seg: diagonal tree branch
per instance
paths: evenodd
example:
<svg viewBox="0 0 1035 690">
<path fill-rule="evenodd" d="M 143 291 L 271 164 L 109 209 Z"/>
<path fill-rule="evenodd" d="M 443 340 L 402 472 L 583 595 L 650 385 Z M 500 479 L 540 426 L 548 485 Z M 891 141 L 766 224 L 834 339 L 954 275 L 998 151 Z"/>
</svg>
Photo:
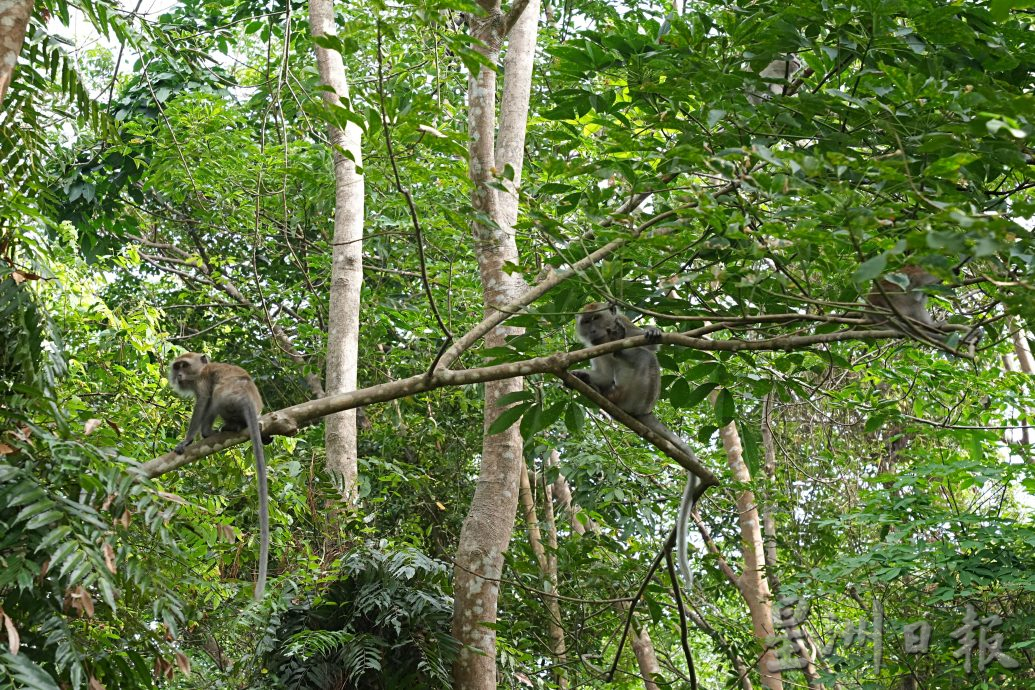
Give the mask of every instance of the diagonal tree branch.
<svg viewBox="0 0 1035 690">
<path fill-rule="evenodd" d="M 359 390 L 312 400 L 264 415 L 261 420 L 264 436 L 296 434 L 299 428 L 332 413 L 409 396 L 443 387 L 479 383 L 537 374 L 564 372 L 574 364 L 624 349 L 652 344 L 644 334 L 598 346 L 519 361 L 473 369 L 457 370 L 441 369 L 430 374 L 422 373 L 403 379 Z M 870 341 L 903 337 L 898 330 L 847 330 L 814 335 L 784 336 L 761 340 L 711 340 L 670 333 L 662 334 L 661 343 L 709 351 L 779 351 L 800 350 L 814 345 L 855 340 Z M 184 454 L 168 453 L 142 464 L 138 470 L 145 476 L 155 477 L 221 450 L 248 441 L 247 433 L 218 433 L 188 447 Z M 688 468 L 692 471 L 705 470 L 698 476 L 712 478 L 712 485 L 718 483 L 704 467 Z"/>
</svg>

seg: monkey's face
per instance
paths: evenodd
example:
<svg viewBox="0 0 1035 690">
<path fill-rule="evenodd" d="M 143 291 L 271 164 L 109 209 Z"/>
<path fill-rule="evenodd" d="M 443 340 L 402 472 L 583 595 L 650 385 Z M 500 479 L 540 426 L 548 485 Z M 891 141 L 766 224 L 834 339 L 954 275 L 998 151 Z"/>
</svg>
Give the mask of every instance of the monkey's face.
<svg viewBox="0 0 1035 690">
<path fill-rule="evenodd" d="M 202 370 L 209 361 L 206 355 L 197 353 L 185 353 L 174 360 L 170 367 L 169 376 L 169 383 L 180 396 L 191 396 L 196 393 L 197 379 Z"/>
<path fill-rule="evenodd" d="M 586 345 L 593 346 L 609 342 L 624 337 L 624 329 L 613 311 L 609 306 L 598 303 L 593 303 L 586 306 L 577 319 L 577 335 Z"/>
</svg>

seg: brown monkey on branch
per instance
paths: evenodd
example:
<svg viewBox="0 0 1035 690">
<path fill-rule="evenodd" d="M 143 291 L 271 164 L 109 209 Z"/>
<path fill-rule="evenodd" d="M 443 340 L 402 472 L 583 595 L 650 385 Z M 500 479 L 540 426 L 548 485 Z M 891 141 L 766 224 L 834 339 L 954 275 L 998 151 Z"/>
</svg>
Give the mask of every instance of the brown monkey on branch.
<svg viewBox="0 0 1035 690">
<path fill-rule="evenodd" d="M 881 312 L 867 312 L 865 316 L 871 322 L 877 324 L 890 324 L 909 335 L 914 335 L 926 340 L 939 340 L 948 334 L 963 332 L 962 341 L 973 349 L 982 336 L 981 329 L 934 319 L 927 307 L 928 296 L 924 289 L 942 283 L 940 279 L 917 265 L 906 265 L 889 274 L 890 278 L 882 278 L 876 281 L 866 297 L 868 304 Z"/>
<path fill-rule="evenodd" d="M 180 455 L 199 433 L 203 438 L 212 435 L 215 418 L 220 417 L 224 423 L 221 431 L 240 431 L 247 428 L 250 433 L 256 465 L 259 503 L 260 543 L 259 569 L 254 592 L 255 600 L 261 600 L 266 582 L 269 545 L 269 527 L 267 473 L 259 418 L 263 405 L 259 392 L 248 372 L 239 366 L 212 362 L 203 354 L 188 352 L 177 357 L 170 366 L 169 382 L 179 395 L 196 399 L 186 438 L 174 448 Z"/>
<path fill-rule="evenodd" d="M 595 302 L 585 305 L 576 322 L 576 335 L 586 348 L 639 335 L 645 335 L 652 344 L 618 351 L 593 358 L 590 362 L 590 369 L 570 372 L 575 376 L 598 391 L 611 402 L 669 441 L 690 458 L 697 457 L 681 438 L 654 417 L 653 410 L 660 392 L 660 366 L 655 352 L 662 332 L 654 327 L 642 330 L 617 311 L 616 305 Z M 696 502 L 696 496 L 700 480 L 689 472 L 677 519 L 677 552 L 680 568 L 688 587 L 692 585 L 693 578 L 687 559 L 688 544 L 687 533 L 690 515 Z"/>
</svg>

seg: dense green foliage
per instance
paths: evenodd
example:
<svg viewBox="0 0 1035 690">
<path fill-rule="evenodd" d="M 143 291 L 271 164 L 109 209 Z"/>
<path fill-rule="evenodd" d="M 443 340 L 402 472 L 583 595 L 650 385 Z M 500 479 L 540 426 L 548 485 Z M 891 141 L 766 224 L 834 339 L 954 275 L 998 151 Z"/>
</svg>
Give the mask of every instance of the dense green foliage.
<svg viewBox="0 0 1035 690">
<path fill-rule="evenodd" d="M 425 371 L 445 338 L 426 304 L 413 226 L 385 147 L 387 121 L 403 187 L 413 196 L 423 230 L 431 291 L 455 336 L 484 313 L 473 252 L 466 158 L 466 78 L 478 60 L 464 34 L 462 2 L 339 6 L 339 37 L 353 90 L 350 108 L 328 111 L 319 97 L 304 4 L 186 0 L 159 16 L 143 17 L 109 2 L 46 0 L 38 8 L 0 127 L 0 687 L 446 687 L 452 657 L 447 572 L 477 474 L 483 417 L 477 386 L 448 389 L 367 408 L 360 440 L 362 509 L 346 513 L 324 471 L 321 427 L 271 444 L 272 592 L 261 606 L 249 602 L 257 539 L 254 469 L 246 445 L 147 483 L 131 467 L 167 451 L 181 435 L 188 410 L 164 385 L 164 366 L 183 347 L 249 368 L 271 410 L 307 399 L 306 375 L 323 372 L 334 191 L 326 123 L 362 122 L 367 206 L 360 384 L 374 385 Z M 1032 377 L 1001 367 L 1014 330 L 1034 328 L 1035 243 L 1032 239 L 1035 33 L 1028 1 L 690 2 L 679 16 L 657 3 L 547 3 L 540 34 L 519 219 L 520 272 L 531 282 L 618 237 L 631 240 L 609 259 L 563 283 L 512 320 L 527 329 L 509 348 L 465 354 L 467 368 L 570 349 L 572 315 L 588 300 L 611 300 L 673 332 L 708 328 L 717 342 L 831 334 L 848 327 L 827 316 L 856 314 L 873 279 L 917 263 L 946 281 L 930 294 L 937 315 L 984 329 L 975 359 L 957 339 L 790 343 L 765 351 L 662 348 L 665 391 L 659 413 L 690 440 L 724 483 L 701 504 L 712 544 L 735 571 L 743 566 L 735 497 L 747 487 L 775 519 L 776 561 L 769 572 L 783 597 L 810 604 L 807 627 L 820 648 L 820 676 L 843 687 L 1035 688 L 1035 486 L 1031 450 L 1011 429 L 1032 421 Z M 509 419 L 521 423 L 536 497 L 563 474 L 588 532 L 577 535 L 559 510 L 557 557 L 569 680 L 584 687 L 643 687 L 628 650 L 606 684 L 625 614 L 607 601 L 634 594 L 672 525 L 684 473 L 632 436 L 611 426 L 548 377 L 532 377 Z M 498 631 L 501 687 L 554 687 L 543 571 L 519 530 L 510 548 Z M 731 654 L 753 663 L 761 651 L 741 599 L 712 552 L 692 560 L 702 574 L 686 597 L 697 619 L 689 638 L 703 688 L 739 687 Z M 650 630 L 668 687 L 685 687 L 687 672 L 670 584 L 663 567 L 640 601 L 638 623 Z M 965 669 L 957 637 L 969 609 L 1003 622 L 987 632 L 1018 665 Z M 770 85 L 757 75 L 770 61 L 793 53 L 804 63 L 784 94 L 761 97 Z M 735 420 L 753 482 L 734 481 L 716 431 Z M 880 666 L 871 640 L 850 644 L 840 633 L 880 612 L 885 628 Z M 72 11 L 107 41 L 76 53 L 67 48 Z M 932 627 L 928 652 L 906 653 L 903 626 L 921 620 Z M 774 433 L 776 468 L 766 470 L 763 424 Z M 651 196 L 635 213 L 614 213 L 633 194 Z"/>
</svg>

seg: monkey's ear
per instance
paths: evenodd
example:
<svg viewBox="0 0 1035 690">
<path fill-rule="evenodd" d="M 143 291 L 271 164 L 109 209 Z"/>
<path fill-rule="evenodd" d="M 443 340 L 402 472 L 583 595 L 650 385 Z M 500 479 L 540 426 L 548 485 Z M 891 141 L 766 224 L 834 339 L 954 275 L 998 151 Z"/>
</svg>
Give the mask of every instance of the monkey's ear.
<svg viewBox="0 0 1035 690">
<path fill-rule="evenodd" d="M 209 359 L 206 354 L 202 354 L 200 357 L 200 361 L 204 364 L 205 364 L 209 363 Z"/>
<path fill-rule="evenodd" d="M 608 311 L 613 315 L 617 315 L 617 305 L 614 301 L 610 301 L 612 302 L 609 302 Z"/>
</svg>

